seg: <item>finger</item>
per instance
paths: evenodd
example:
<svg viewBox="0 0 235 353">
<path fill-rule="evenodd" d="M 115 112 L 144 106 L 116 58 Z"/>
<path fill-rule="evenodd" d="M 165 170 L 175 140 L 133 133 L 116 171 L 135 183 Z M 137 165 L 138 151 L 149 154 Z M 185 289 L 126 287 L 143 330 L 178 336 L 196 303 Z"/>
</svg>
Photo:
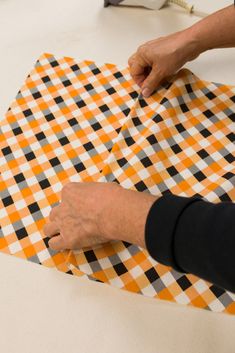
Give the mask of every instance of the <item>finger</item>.
<svg viewBox="0 0 235 353">
<path fill-rule="evenodd" d="M 51 237 L 59 233 L 60 233 L 60 231 L 57 224 L 54 222 L 50 222 L 46 224 L 45 223 L 43 230 L 46 237 Z"/>
<path fill-rule="evenodd" d="M 134 61 L 130 68 L 130 71 L 131 75 L 136 76 L 138 76 L 144 74 L 145 70 L 145 69 L 147 65 L 144 65 L 140 62 L 136 60 L 137 61 Z"/>
<path fill-rule="evenodd" d="M 128 60 L 128 65 L 131 66 L 132 66 L 132 65 L 134 62 L 136 57 L 136 53 L 132 55 Z"/>
<path fill-rule="evenodd" d="M 136 62 L 130 67 L 130 73 L 134 81 L 139 85 L 145 80 L 147 76 L 146 73 L 146 67 L 142 66 L 140 63 Z"/>
<path fill-rule="evenodd" d="M 142 87 L 142 85 L 145 80 L 147 76 L 148 75 L 144 74 L 142 75 L 133 77 L 133 79 L 138 86 L 141 87 Z"/>
<path fill-rule="evenodd" d="M 153 68 L 150 73 L 145 80 L 142 85 L 142 93 L 145 98 L 149 97 L 156 89 L 159 85 L 163 78 L 155 68 Z"/>
<path fill-rule="evenodd" d="M 48 244 L 51 249 L 59 251 L 64 250 L 66 249 L 66 245 L 64 240 L 62 236 L 60 235 L 54 237 L 49 240 Z"/>
<path fill-rule="evenodd" d="M 54 207 L 53 207 L 49 215 L 49 219 L 50 221 L 54 221 L 57 216 L 59 216 L 60 211 L 61 207 L 62 206 L 58 205 Z"/>
</svg>

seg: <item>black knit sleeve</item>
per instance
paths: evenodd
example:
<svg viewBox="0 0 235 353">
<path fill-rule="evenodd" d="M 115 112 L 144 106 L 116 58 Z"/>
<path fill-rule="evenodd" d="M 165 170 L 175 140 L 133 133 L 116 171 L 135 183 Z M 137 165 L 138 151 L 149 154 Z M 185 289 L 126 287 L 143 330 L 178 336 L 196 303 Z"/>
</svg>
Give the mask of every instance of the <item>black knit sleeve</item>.
<svg viewBox="0 0 235 353">
<path fill-rule="evenodd" d="M 181 272 L 190 273 L 194 274 L 219 286 L 230 291 L 235 292 L 235 204 L 231 202 L 223 202 L 216 204 L 204 201 L 200 198 L 188 198 L 171 195 L 165 195 L 155 201 L 150 210 L 147 218 L 145 230 L 145 241 L 147 249 L 151 256 L 160 263 L 170 266 Z"/>
</svg>

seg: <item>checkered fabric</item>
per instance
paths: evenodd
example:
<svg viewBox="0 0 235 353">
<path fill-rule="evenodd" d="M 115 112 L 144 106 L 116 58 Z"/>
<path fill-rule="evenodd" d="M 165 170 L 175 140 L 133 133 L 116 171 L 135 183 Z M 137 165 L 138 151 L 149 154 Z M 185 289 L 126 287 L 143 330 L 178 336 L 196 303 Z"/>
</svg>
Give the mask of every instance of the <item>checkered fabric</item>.
<svg viewBox="0 0 235 353">
<path fill-rule="evenodd" d="M 235 88 L 202 81 L 187 70 L 182 70 L 148 100 L 138 96 L 137 89 L 130 77 L 127 69 L 121 70 L 114 65 L 108 64 L 98 68 L 95 63 L 86 61 L 78 64 L 71 58 L 56 59 L 53 55 L 43 54 L 23 85 L 1 124 L 0 142 L 1 146 L 0 159 L 1 173 L 0 177 L 1 207 L 0 251 L 79 276 L 85 275 L 90 278 L 124 289 L 151 297 L 163 299 L 207 309 L 213 311 L 235 314 L 235 295 L 219 288 L 192 275 L 184 275 L 154 261 L 145 250 L 126 242 L 113 242 L 83 251 L 74 252 L 70 257 L 70 269 L 66 261 L 67 252 L 57 253 L 48 248 L 48 240 L 43 237 L 42 228 L 52 207 L 58 203 L 60 189 L 69 181 L 114 181 L 120 183 L 123 187 L 158 195 L 170 192 L 184 196 L 199 195 L 212 202 L 235 200 L 235 135 Z"/>
</svg>

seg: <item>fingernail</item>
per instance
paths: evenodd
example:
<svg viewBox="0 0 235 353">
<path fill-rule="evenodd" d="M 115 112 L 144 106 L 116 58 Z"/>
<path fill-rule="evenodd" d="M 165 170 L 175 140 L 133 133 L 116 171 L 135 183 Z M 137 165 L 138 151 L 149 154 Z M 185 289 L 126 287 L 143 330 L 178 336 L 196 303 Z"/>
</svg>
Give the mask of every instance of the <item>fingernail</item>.
<svg viewBox="0 0 235 353">
<path fill-rule="evenodd" d="M 142 93 L 143 97 L 147 98 L 151 95 L 151 91 L 147 88 L 144 88 L 142 91 Z"/>
</svg>

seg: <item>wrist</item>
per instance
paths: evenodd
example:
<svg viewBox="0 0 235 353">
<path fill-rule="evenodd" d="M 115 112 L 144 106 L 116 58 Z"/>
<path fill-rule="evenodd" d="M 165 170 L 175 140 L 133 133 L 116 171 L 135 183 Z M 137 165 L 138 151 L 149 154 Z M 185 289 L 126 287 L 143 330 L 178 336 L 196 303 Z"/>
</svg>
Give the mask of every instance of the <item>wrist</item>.
<svg viewBox="0 0 235 353">
<path fill-rule="evenodd" d="M 181 42 L 182 44 L 180 48 L 180 52 L 179 55 L 181 55 L 183 64 L 182 65 L 182 66 L 186 63 L 193 60 L 199 56 L 200 54 L 206 50 L 203 46 L 203 44 L 201 40 L 200 39 L 196 26 L 192 26 L 180 32 L 181 38 Z"/>
<path fill-rule="evenodd" d="M 128 242 L 145 248 L 145 227 L 148 213 L 152 205 L 157 197 L 147 193 L 130 190 L 125 189 L 120 187 L 113 199 L 112 207 L 111 211 L 107 217 L 106 230 L 106 237 L 110 240 L 120 240 Z"/>
</svg>

